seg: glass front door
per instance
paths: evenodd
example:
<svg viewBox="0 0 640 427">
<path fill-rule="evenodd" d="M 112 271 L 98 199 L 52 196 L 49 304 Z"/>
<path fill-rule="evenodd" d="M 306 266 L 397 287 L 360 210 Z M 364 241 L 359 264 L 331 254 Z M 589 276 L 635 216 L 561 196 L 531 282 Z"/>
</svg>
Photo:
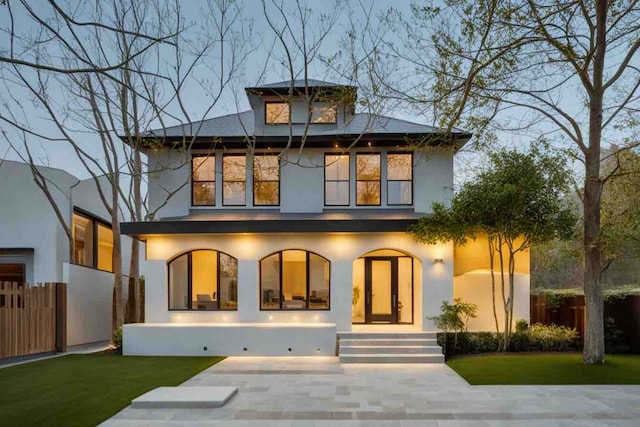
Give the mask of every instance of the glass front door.
<svg viewBox="0 0 640 427">
<path fill-rule="evenodd" d="M 376 257 L 374 258 L 365 258 L 365 323 L 398 323 L 398 259 L 395 257 Z"/>
</svg>

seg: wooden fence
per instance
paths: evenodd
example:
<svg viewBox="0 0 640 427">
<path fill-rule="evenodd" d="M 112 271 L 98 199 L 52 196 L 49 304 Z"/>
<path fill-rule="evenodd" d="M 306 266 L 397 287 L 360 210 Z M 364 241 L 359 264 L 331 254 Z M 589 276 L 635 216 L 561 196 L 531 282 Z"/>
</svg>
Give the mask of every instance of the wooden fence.
<svg viewBox="0 0 640 427">
<path fill-rule="evenodd" d="M 0 282 L 0 358 L 14 357 L 46 352 L 66 351 L 66 283 L 48 283 L 36 285 L 20 285 L 14 282 Z"/>
<path fill-rule="evenodd" d="M 563 297 L 556 296 L 549 298 L 545 295 L 530 295 L 530 317 L 531 323 L 552 324 L 561 325 L 577 329 L 583 341 L 586 318 L 585 298 L 581 295 Z M 604 319 L 613 319 L 615 326 L 623 332 L 626 343 L 634 349 L 640 350 L 640 295 L 628 295 L 605 299 L 604 310 Z"/>
</svg>

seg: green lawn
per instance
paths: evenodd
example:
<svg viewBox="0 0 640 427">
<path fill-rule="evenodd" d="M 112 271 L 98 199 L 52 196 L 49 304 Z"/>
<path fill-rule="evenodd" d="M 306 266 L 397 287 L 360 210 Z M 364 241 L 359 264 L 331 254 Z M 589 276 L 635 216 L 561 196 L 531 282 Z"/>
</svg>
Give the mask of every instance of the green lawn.
<svg viewBox="0 0 640 427">
<path fill-rule="evenodd" d="M 0 425 L 93 426 L 109 418 L 128 405 L 132 399 L 158 386 L 176 386 L 198 373 L 223 359 L 218 357 L 127 357 L 111 355 L 69 355 L 61 357 L 0 369 Z"/>
<path fill-rule="evenodd" d="M 605 365 L 582 365 L 582 354 L 550 354 L 522 354 L 470 356 L 451 359 L 446 363 L 472 385 L 566 385 L 589 384 L 640 384 L 640 355 L 607 355 Z"/>
</svg>

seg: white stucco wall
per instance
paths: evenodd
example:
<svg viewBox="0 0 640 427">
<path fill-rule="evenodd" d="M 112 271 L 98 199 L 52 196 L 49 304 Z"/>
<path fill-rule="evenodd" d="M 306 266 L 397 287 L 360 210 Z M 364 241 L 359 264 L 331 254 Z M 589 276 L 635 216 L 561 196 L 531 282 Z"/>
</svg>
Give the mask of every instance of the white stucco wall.
<svg viewBox="0 0 640 427">
<path fill-rule="evenodd" d="M 465 302 L 477 304 L 479 308 L 477 318 L 469 320 L 468 327 L 470 331 L 495 331 L 495 322 L 493 314 L 491 298 L 491 277 L 489 271 L 474 271 L 454 277 L 454 298 L 461 298 Z M 514 307 L 514 322 L 520 319 L 530 320 L 530 276 L 526 274 L 515 274 Z M 496 293 L 495 298 L 499 327 L 503 331 L 505 319 L 499 273 L 496 277 Z M 508 278 L 505 277 L 505 296 L 509 298 Z"/>
<path fill-rule="evenodd" d="M 387 206 L 386 161 L 386 152 L 398 150 L 383 148 L 370 149 L 362 148 L 350 150 L 350 206 L 333 207 L 324 205 L 324 154 L 333 152 L 337 154 L 341 153 L 341 148 L 330 149 L 306 149 L 301 153 L 295 148 L 283 154 L 281 165 L 280 190 L 280 207 L 260 206 L 256 209 L 270 209 L 286 213 L 320 213 L 326 210 L 337 209 L 407 209 L 422 213 L 431 212 L 432 202 L 439 201 L 448 203 L 453 193 L 453 154 L 445 151 L 431 151 L 427 153 L 414 152 L 414 206 Z M 215 207 L 192 208 L 190 175 L 191 171 L 190 156 L 183 152 L 171 152 L 167 151 L 147 153 L 149 157 L 150 172 L 149 185 L 149 198 L 151 211 L 166 203 L 157 213 L 156 219 L 188 216 L 191 209 L 196 212 L 200 209 L 214 209 L 218 211 L 252 208 L 252 156 L 247 154 L 246 206 L 222 206 L 222 158 L 223 150 L 215 150 L 216 158 L 216 183 L 217 203 Z M 356 206 L 356 155 L 358 153 L 381 152 L 381 206 Z M 239 152 L 228 150 L 223 153 Z M 176 193 L 169 197 L 171 191 Z"/>
<path fill-rule="evenodd" d="M 420 260 L 420 267 L 416 269 L 416 283 L 414 293 L 414 322 L 424 330 L 432 330 L 434 326 L 423 318 L 438 314 L 442 300 L 453 298 L 452 245 L 437 245 L 431 246 L 418 244 L 407 233 L 333 233 L 329 234 L 263 234 L 149 236 L 147 242 L 147 260 L 144 265 L 144 273 L 146 280 L 146 323 L 197 323 L 292 322 L 335 323 L 339 331 L 351 331 L 353 261 L 364 254 L 377 249 L 387 248 L 403 251 Z M 286 249 L 303 249 L 315 252 L 331 261 L 331 292 L 330 311 L 259 311 L 259 260 L 273 252 Z M 238 311 L 168 311 L 167 261 L 181 253 L 196 249 L 216 249 L 238 258 Z M 444 258 L 444 264 L 434 264 L 434 258 Z"/>
<path fill-rule="evenodd" d="M 113 277 L 112 273 L 102 271 L 86 267 L 64 263 L 64 280 L 67 284 L 67 345 L 70 346 L 93 342 L 110 340 L 111 335 Z"/>
<path fill-rule="evenodd" d="M 217 355 L 234 356 L 334 356 L 336 349 L 336 324 L 260 324 L 198 324 L 186 325 L 166 324 L 134 324 L 124 325 L 123 355 L 132 355 L 211 356 Z"/>
<path fill-rule="evenodd" d="M 30 167 L 23 163 L 3 160 L 0 164 L 0 233 L 0 248 L 33 248 L 32 266 L 27 266 L 27 277 L 30 281 L 39 282 L 61 281 L 63 276 L 62 263 L 68 261 L 69 253 L 66 235 L 50 204 L 41 189 L 34 183 Z M 47 180 L 52 195 L 64 216 L 69 219 L 71 210 L 70 187 L 78 182 L 76 178 L 61 170 L 44 167 L 38 168 Z"/>
</svg>

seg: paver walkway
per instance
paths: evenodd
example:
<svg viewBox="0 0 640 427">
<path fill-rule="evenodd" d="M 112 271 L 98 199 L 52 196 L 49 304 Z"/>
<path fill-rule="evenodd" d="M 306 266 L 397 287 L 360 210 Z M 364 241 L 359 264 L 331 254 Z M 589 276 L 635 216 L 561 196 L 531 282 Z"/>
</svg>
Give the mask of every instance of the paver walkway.
<svg viewBox="0 0 640 427">
<path fill-rule="evenodd" d="M 471 386 L 446 365 L 340 365 L 335 358 L 255 358 L 231 357 L 185 382 L 182 386 L 238 386 L 238 393 L 224 407 L 215 409 L 135 409 L 128 407 L 106 422 L 104 426 L 193 426 L 197 425 L 260 426 L 483 426 L 634 426 L 640 426 L 640 386 Z"/>
</svg>

